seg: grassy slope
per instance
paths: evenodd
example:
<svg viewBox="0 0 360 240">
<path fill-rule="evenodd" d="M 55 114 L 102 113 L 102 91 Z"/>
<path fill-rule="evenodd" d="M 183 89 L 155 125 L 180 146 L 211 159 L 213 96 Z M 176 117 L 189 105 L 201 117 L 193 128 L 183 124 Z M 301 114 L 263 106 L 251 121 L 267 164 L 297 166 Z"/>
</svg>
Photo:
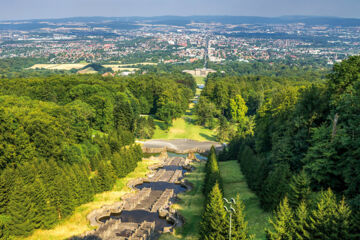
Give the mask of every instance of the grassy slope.
<svg viewBox="0 0 360 240">
<path fill-rule="evenodd" d="M 199 225 L 201 218 L 202 211 L 204 202 L 204 197 L 202 193 L 202 186 L 204 179 L 205 174 L 204 171 L 205 162 L 200 163 L 195 163 L 194 165 L 196 169 L 192 172 L 187 174 L 185 178 L 193 184 L 193 189 L 190 191 L 180 195 L 180 201 L 172 206 L 179 211 L 181 215 L 185 218 L 185 223 L 183 227 L 176 229 L 175 235 L 167 234 L 163 234 L 159 240 L 182 239 L 188 239 L 186 240 L 198 239 Z"/>
<path fill-rule="evenodd" d="M 205 77 L 194 76 L 194 78 L 197 84 L 205 84 Z"/>
<path fill-rule="evenodd" d="M 164 123 L 160 121 L 156 120 L 155 123 L 157 125 L 153 139 L 181 139 L 183 138 L 196 140 L 201 141 L 216 141 L 216 134 L 214 130 L 207 129 L 198 125 L 194 124 L 191 117 L 186 117 L 179 118 L 173 121 L 173 123 L 169 130 L 164 130 L 161 128 Z"/>
<path fill-rule="evenodd" d="M 76 208 L 74 213 L 63 221 L 56 225 L 53 229 L 47 230 L 38 230 L 34 232 L 31 236 L 24 239 L 31 240 L 55 240 L 66 239 L 72 236 L 81 234 L 92 229 L 88 222 L 86 217 L 92 210 L 97 209 L 106 204 L 111 204 L 119 200 L 123 196 L 127 193 L 133 191 L 127 187 L 127 184 L 130 180 L 138 178 L 143 177 L 149 172 L 148 166 L 152 165 L 156 162 L 147 160 L 142 160 L 144 161 L 140 162 L 135 170 L 124 178 L 118 179 L 112 191 L 101 193 L 94 196 L 94 201 L 84 204 Z"/>
<path fill-rule="evenodd" d="M 234 161 L 220 162 L 219 165 L 224 185 L 224 193 L 226 198 L 236 197 L 236 195 L 238 192 L 245 205 L 245 210 L 246 220 L 248 221 L 249 229 L 251 234 L 255 234 L 255 239 L 265 239 L 265 234 L 264 229 L 269 226 L 268 224 L 268 220 L 271 215 L 265 212 L 260 208 L 259 201 L 257 197 L 248 187 L 245 178 L 242 173 L 239 165 L 235 159 Z"/>
<path fill-rule="evenodd" d="M 201 141 L 216 141 L 216 131 L 209 129 L 203 127 L 195 124 L 195 119 L 193 113 L 194 103 L 190 103 L 189 108 L 186 112 L 185 115 L 180 118 L 174 120 L 171 127 L 167 130 L 164 130 L 165 126 L 164 122 L 159 120 L 155 120 L 156 128 L 153 139 L 180 139 L 184 138 L 189 139 Z M 197 83 L 204 83 L 204 77 L 195 77 Z M 200 95 L 201 91 L 202 90 L 198 89 L 196 95 Z"/>
</svg>

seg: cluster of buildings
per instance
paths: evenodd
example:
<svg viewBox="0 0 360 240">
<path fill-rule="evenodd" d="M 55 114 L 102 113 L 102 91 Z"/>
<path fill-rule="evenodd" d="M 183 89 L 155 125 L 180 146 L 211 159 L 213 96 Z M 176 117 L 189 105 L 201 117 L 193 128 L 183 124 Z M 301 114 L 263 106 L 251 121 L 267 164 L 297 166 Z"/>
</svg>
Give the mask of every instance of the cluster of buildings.
<svg viewBox="0 0 360 240">
<path fill-rule="evenodd" d="M 48 58 L 50 63 L 106 62 L 113 61 L 120 61 L 127 63 L 146 61 L 171 63 L 184 62 L 195 62 L 199 60 L 204 60 L 214 62 L 221 62 L 229 60 L 246 62 L 255 60 L 274 61 L 279 59 L 292 60 L 306 60 L 310 58 L 314 58 L 330 64 L 340 61 L 350 55 L 360 54 L 360 27 L 350 27 L 308 26 L 302 23 L 292 24 L 276 24 L 258 25 L 244 24 L 236 25 L 213 23 L 209 24 L 203 23 L 193 23 L 182 26 L 176 26 L 156 24 L 140 24 L 134 29 L 122 30 L 105 27 L 87 27 L 85 23 L 78 23 L 79 26 L 51 28 L 43 28 L 32 30 L 0 30 L 0 58 L 19 57 Z"/>
</svg>

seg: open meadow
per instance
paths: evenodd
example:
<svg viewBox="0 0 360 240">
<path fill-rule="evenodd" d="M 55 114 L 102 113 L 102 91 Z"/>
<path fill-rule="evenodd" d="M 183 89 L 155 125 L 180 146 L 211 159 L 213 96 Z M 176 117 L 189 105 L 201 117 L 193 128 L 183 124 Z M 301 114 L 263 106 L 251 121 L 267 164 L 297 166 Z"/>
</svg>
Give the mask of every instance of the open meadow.
<svg viewBox="0 0 360 240">
<path fill-rule="evenodd" d="M 265 239 L 265 233 L 264 229 L 269 227 L 268 219 L 271 217 L 271 213 L 264 212 L 261 208 L 259 200 L 257 196 L 248 188 L 245 177 L 242 173 L 239 165 L 237 161 L 235 160 L 231 161 L 219 162 L 219 166 L 224 188 L 224 194 L 227 199 L 235 198 L 238 193 L 239 195 L 245 205 L 245 218 L 248 222 L 248 226 L 250 234 L 255 234 L 255 239 L 261 240 Z"/>
<path fill-rule="evenodd" d="M 80 69 L 89 64 L 87 63 L 77 63 L 75 64 L 36 64 L 29 68 L 30 69 L 39 69 L 56 70 L 67 70 L 76 69 Z"/>
</svg>

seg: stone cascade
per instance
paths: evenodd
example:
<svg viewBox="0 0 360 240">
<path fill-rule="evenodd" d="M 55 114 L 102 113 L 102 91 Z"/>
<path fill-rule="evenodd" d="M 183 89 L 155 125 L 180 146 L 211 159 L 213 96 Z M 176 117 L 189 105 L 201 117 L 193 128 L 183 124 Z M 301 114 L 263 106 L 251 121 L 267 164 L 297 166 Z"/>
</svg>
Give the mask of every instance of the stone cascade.
<svg viewBox="0 0 360 240">
<path fill-rule="evenodd" d="M 164 208 L 164 206 L 166 206 L 169 201 L 169 199 L 173 197 L 174 195 L 174 190 L 172 189 L 166 189 L 162 194 L 155 204 L 153 206 L 151 209 L 151 212 L 157 212 L 160 208 Z"/>
<path fill-rule="evenodd" d="M 152 239 L 154 234 L 172 231 L 176 224 L 174 220 L 174 211 L 171 211 L 170 207 L 176 196 L 175 190 L 174 186 L 182 186 L 183 182 L 184 167 L 191 162 L 184 157 L 168 157 L 167 153 L 163 152 L 159 158 L 158 169 L 148 168 L 154 172 L 149 174 L 147 178 L 142 178 L 134 180 L 128 183 L 129 187 L 136 189 L 136 187 L 142 184 L 148 184 L 134 193 L 124 196 L 121 202 L 114 203 L 113 205 L 107 205 L 90 213 L 88 218 L 92 226 L 99 226 L 96 230 L 90 232 L 84 235 L 85 239 L 92 239 L 89 237 L 97 237 L 103 240 L 110 239 L 133 240 L 137 239 L 142 240 Z M 121 220 L 122 213 L 125 212 L 128 217 L 132 212 L 138 214 L 140 210 L 140 215 L 149 216 L 154 216 L 154 221 L 147 219 L 130 222 L 132 218 L 125 220 Z M 161 218 L 163 222 L 170 221 L 165 225 L 157 225 Z M 157 186 L 153 190 L 151 186 Z"/>
</svg>

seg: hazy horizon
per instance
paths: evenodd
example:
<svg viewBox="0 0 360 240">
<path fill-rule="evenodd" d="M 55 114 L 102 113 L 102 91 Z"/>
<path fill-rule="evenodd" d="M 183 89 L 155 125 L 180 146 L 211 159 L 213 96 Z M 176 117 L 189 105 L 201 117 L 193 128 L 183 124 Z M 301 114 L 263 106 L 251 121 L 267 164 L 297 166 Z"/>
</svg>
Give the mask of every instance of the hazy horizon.
<svg viewBox="0 0 360 240">
<path fill-rule="evenodd" d="M 345 0 L 341 1 L 333 0 L 305 0 L 301 2 L 294 2 L 287 0 L 225 0 L 220 2 L 215 0 L 184 0 L 180 2 L 173 0 L 139 0 L 135 1 L 127 0 L 64 0 L 60 1 L 50 0 L 13 0 L 13 1 L 1 3 L 0 16 L 0 20 L 20 20 L 39 19 L 100 16 L 105 17 L 129 17 L 138 16 L 142 17 L 165 16 L 247 16 L 270 17 L 293 16 L 318 16 L 331 17 L 354 18 L 360 18 L 360 1 L 356 0 Z"/>
</svg>

